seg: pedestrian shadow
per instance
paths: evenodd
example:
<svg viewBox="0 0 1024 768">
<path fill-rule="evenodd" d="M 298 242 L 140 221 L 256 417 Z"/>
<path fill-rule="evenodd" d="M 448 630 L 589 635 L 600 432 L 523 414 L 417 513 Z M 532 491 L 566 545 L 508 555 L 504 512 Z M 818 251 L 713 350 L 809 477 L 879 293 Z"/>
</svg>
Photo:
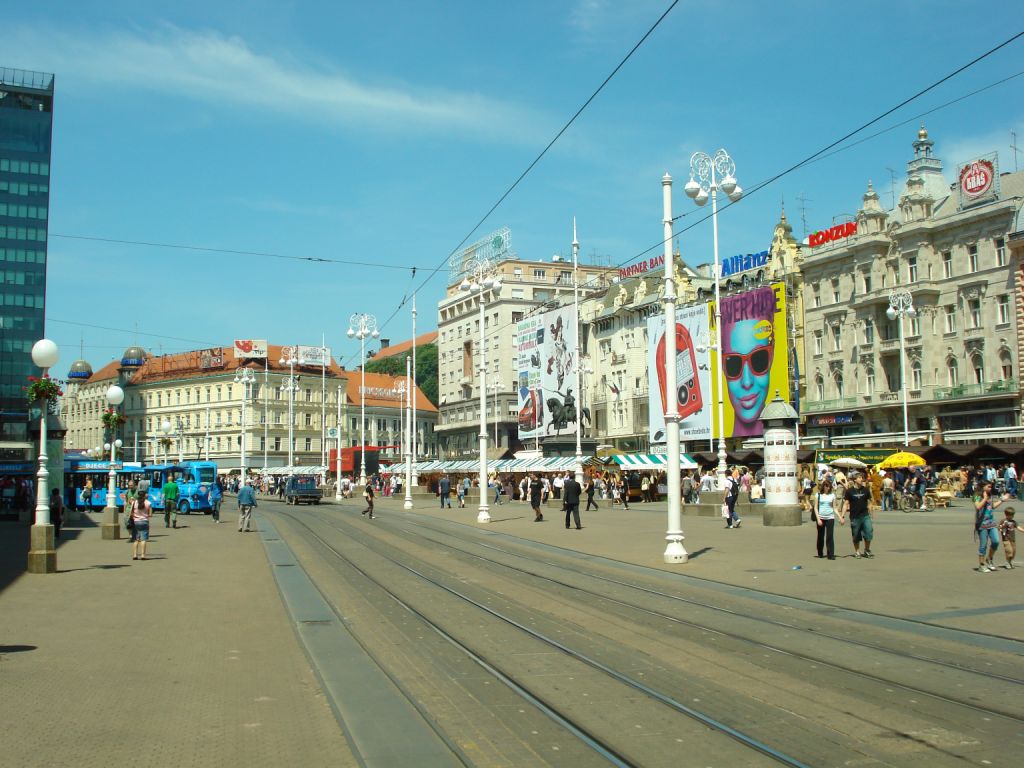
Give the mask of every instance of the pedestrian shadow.
<svg viewBox="0 0 1024 768">
<path fill-rule="evenodd" d="M 87 566 L 81 568 L 63 569 L 58 568 L 57 573 L 69 573 L 77 571 L 94 570 L 109 570 L 130 567 L 129 564 L 99 564 L 95 565 Z"/>
<path fill-rule="evenodd" d="M 16 653 L 37 650 L 38 647 L 34 645 L 0 645 L 0 655 L 8 653 Z"/>
</svg>

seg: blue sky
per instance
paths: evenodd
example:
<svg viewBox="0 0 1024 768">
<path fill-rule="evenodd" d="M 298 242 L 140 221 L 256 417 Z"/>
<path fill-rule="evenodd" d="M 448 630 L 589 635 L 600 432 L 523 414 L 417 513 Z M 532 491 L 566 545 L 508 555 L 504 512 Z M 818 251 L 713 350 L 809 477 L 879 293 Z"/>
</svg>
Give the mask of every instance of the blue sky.
<svg viewBox="0 0 1024 768">
<path fill-rule="evenodd" d="M 434 328 L 446 272 L 422 284 L 670 4 L 670 0 L 485 3 L 457 2 L 131 2 L 22 4 L 6 18 L 1 65 L 56 73 L 47 332 L 62 347 L 61 373 L 76 357 L 83 337 L 86 358 L 98 368 L 136 340 L 159 354 L 249 337 L 316 345 L 323 335 L 343 364 L 356 365 L 359 347 L 344 336 L 351 312 L 372 312 L 383 324 L 414 285 L 419 285 L 419 332 Z M 1020 13 L 1011 2 L 861 2 L 855 8 L 830 2 L 684 2 L 680 2 L 612 81 L 471 240 L 507 224 L 518 256 L 535 260 L 569 252 L 575 215 L 583 257 L 629 264 L 662 239 L 661 177 L 667 170 L 676 180 L 676 213 L 697 210 L 682 193 L 691 152 L 725 147 L 737 161 L 739 182 L 749 190 L 1019 31 Z M 802 234 L 799 197 L 804 197 L 810 232 L 857 210 L 869 178 L 889 205 L 890 167 L 902 185 L 918 120 L 790 174 L 719 216 L 722 256 L 766 248 L 783 199 L 798 236 Z M 980 152 L 999 151 L 1003 170 L 1013 170 L 1010 129 L 1024 147 L 1024 75 L 924 117 L 951 180 L 954 164 Z M 1023 38 L 866 131 L 876 132 L 1024 70 Z M 365 262 L 359 266 L 99 242 L 81 236 Z M 694 266 L 712 257 L 709 220 L 679 235 L 684 258 Z M 406 307 L 383 328 L 382 335 L 399 341 L 412 332 Z"/>
</svg>

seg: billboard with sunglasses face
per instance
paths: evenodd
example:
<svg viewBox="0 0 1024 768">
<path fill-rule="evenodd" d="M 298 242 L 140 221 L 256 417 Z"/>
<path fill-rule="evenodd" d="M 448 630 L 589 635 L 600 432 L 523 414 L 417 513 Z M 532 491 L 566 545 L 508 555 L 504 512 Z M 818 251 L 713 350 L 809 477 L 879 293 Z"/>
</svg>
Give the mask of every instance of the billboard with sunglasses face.
<svg viewBox="0 0 1024 768">
<path fill-rule="evenodd" d="M 790 400 L 788 364 L 788 337 L 785 287 L 781 282 L 722 299 L 722 378 L 725 385 L 724 412 L 726 437 L 756 436 L 763 434 L 763 426 L 759 417 L 766 403 L 777 389 L 783 400 Z M 712 333 L 716 332 L 713 302 L 709 316 Z M 717 377 L 712 376 L 712 390 L 717 403 Z M 712 371 L 719 364 L 714 350 L 711 355 Z"/>
</svg>

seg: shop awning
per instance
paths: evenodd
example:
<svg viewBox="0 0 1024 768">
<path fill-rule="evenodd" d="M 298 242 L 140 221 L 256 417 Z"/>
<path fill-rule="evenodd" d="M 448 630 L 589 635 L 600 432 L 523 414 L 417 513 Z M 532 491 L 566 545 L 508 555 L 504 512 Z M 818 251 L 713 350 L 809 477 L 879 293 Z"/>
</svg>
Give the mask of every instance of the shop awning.
<svg viewBox="0 0 1024 768">
<path fill-rule="evenodd" d="M 627 455 L 614 455 L 610 457 L 621 469 L 634 470 L 648 470 L 652 469 L 664 471 L 667 467 L 667 455 L 661 454 L 629 454 Z M 695 469 L 699 466 L 689 455 L 680 453 L 680 469 Z"/>
</svg>

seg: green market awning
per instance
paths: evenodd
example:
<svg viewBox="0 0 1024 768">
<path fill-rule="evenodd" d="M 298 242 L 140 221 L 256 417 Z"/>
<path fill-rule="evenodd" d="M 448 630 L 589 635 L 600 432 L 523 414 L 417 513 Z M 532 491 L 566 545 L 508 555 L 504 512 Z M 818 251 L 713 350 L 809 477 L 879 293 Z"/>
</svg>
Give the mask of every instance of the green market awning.
<svg viewBox="0 0 1024 768">
<path fill-rule="evenodd" d="M 666 454 L 631 454 L 623 455 L 619 454 L 609 457 L 623 470 L 656 470 L 663 471 L 667 469 L 668 459 Z M 680 453 L 680 469 L 695 469 L 699 466 L 688 454 Z"/>
</svg>

